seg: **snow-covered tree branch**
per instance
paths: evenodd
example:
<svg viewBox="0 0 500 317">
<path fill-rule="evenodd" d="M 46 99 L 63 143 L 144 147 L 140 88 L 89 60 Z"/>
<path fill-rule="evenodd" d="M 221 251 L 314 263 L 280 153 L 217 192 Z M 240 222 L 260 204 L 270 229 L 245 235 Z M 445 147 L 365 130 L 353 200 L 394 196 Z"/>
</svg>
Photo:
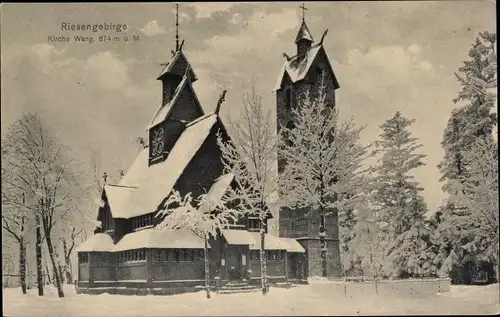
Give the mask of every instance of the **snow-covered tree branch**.
<svg viewBox="0 0 500 317">
<path fill-rule="evenodd" d="M 218 143 L 222 153 L 225 172 L 234 174 L 236 186 L 228 191 L 229 198 L 236 204 L 236 208 L 244 214 L 260 218 L 261 246 L 260 252 L 262 291 L 265 295 L 267 291 L 267 277 L 265 245 L 265 235 L 267 222 L 271 215 L 271 209 L 276 202 L 277 179 L 276 156 L 277 149 L 276 136 L 276 128 L 269 111 L 265 111 L 261 96 L 254 89 L 249 93 L 243 96 L 243 109 L 240 116 L 237 120 L 229 120 L 229 125 L 231 140 L 226 142 L 219 134 Z"/>
<path fill-rule="evenodd" d="M 360 134 L 365 127 L 357 128 L 352 119 L 340 122 L 337 110 L 326 103 L 325 87 L 321 87 L 316 99 L 310 98 L 311 94 L 307 92 L 299 105 L 292 113 L 294 120 L 291 126 L 281 127 L 279 157 L 284 166 L 279 179 L 280 190 L 279 197 L 280 204 L 287 207 L 310 208 L 314 212 L 318 212 L 320 217 L 320 234 L 322 269 L 322 275 L 326 276 L 326 261 L 325 218 L 330 215 L 337 215 L 341 218 L 349 210 L 355 209 L 360 200 L 366 180 L 366 171 L 362 169 L 362 164 L 367 154 L 367 147 L 360 144 Z"/>
<path fill-rule="evenodd" d="M 189 230 L 204 240 L 205 283 L 207 298 L 210 298 L 210 284 L 208 246 L 208 242 L 210 238 L 215 238 L 220 234 L 220 230 L 228 228 L 237 222 L 240 217 L 242 217 L 242 212 L 228 207 L 232 204 L 226 190 L 221 194 L 216 191 L 212 191 L 197 198 L 194 200 L 190 193 L 182 197 L 179 192 L 174 190 L 169 196 L 165 204 L 166 208 L 157 213 L 156 217 L 163 218 L 161 223 L 156 227 L 156 230 Z M 227 174 L 218 179 L 224 189 L 230 186 L 233 179 L 233 174 Z"/>
<path fill-rule="evenodd" d="M 76 205 L 85 192 L 80 181 L 80 176 L 76 168 L 79 164 L 68 156 L 69 152 L 48 129 L 37 114 L 29 113 L 24 115 L 11 126 L 2 143 L 2 163 L 3 170 L 2 181 L 10 188 L 14 188 L 25 194 L 25 203 L 18 206 L 30 211 L 36 220 L 36 226 L 40 226 L 43 231 L 53 269 L 58 272 L 55 256 L 55 250 L 57 246 L 53 243 L 53 234 L 55 226 L 68 217 L 73 203 Z M 2 192 L 2 200 L 9 204 L 19 204 L 19 200 L 9 193 Z M 59 296 L 64 297 L 60 277 L 55 273 Z"/>
</svg>

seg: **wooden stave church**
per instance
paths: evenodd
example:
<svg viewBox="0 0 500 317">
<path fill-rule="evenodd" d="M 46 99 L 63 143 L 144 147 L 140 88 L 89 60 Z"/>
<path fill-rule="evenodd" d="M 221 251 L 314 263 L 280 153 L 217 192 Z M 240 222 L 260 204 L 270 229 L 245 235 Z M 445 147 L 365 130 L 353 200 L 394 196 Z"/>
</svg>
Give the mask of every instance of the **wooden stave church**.
<svg viewBox="0 0 500 317">
<path fill-rule="evenodd" d="M 109 292 L 137 294 L 142 293 L 170 293 L 195 289 L 204 282 L 203 241 L 189 232 L 159 232 L 153 229 L 161 220 L 153 216 L 172 189 L 176 189 L 183 195 L 191 192 L 194 197 L 218 187 L 231 186 L 230 175 L 223 175 L 220 150 L 215 139 L 218 131 L 226 141 L 230 138 L 218 114 L 220 103 L 214 113 L 205 114 L 192 85 L 197 79 L 180 45 L 157 79 L 162 82 L 162 102 L 147 128 L 150 142 L 140 152 L 132 165 L 118 184 L 106 184 L 102 191 L 103 205 L 99 208 L 97 219 L 102 224 L 91 237 L 78 247 L 78 278 L 77 289 L 79 293 L 94 293 Z M 245 215 L 234 227 L 228 228 L 209 241 L 210 275 L 212 284 L 218 278 L 223 284 L 235 281 L 260 284 L 259 231 L 257 219 Z M 279 237 L 266 233 L 267 271 L 271 282 L 294 280 L 300 282 L 307 278 L 305 250 L 294 238 Z M 183 144 L 191 144 L 186 148 Z"/>
</svg>

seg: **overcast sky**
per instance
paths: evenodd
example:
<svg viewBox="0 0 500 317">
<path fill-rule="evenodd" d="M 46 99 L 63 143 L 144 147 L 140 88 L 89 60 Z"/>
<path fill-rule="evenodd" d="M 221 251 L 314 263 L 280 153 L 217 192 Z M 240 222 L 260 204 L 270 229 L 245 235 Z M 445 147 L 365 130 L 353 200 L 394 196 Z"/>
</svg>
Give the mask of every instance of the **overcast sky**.
<svg viewBox="0 0 500 317">
<path fill-rule="evenodd" d="M 1 122 L 3 135 L 7 126 L 27 111 L 36 111 L 42 114 L 64 142 L 83 155 L 91 148 L 100 153 L 101 164 L 108 174 L 117 174 L 117 168 L 127 169 L 137 154 L 137 137 L 145 136 L 145 128 L 161 101 L 161 84 L 155 79 L 161 70 L 160 64 L 168 61 L 174 45 L 174 5 L 168 3 L 130 4 L 5 4 L 1 5 L 2 65 Z M 423 143 L 422 153 L 427 154 L 426 165 L 415 173 L 425 189 L 424 195 L 431 211 L 435 210 L 443 199 L 437 166 L 443 155 L 440 143 L 445 125 L 452 109 L 457 106 L 452 101 L 460 89 L 453 74 L 467 58 L 467 53 L 478 32 L 486 30 L 495 31 L 495 3 L 491 1 L 476 1 L 404 2 L 388 1 L 384 2 L 307 2 L 306 21 L 315 40 L 319 40 L 323 31 L 329 29 L 324 45 L 340 84 L 337 103 L 343 118 L 354 116 L 358 125 L 368 125 L 362 137 L 364 142 L 372 142 L 379 132 L 379 126 L 399 109 L 406 117 L 417 120 L 410 131 Z M 268 106 L 274 110 L 275 98 L 272 91 L 283 63 L 282 52 L 295 55 L 294 39 L 300 23 L 300 3 L 180 3 L 180 35 L 185 41 L 184 50 L 198 76 L 195 88 L 204 109 L 212 111 L 223 88 L 228 94 L 222 110 L 223 116 L 236 115 L 241 106 L 241 95 L 249 89 L 253 80 Z M 125 35 L 117 32 L 74 32 L 61 30 L 61 22 L 76 24 L 111 23 L 128 25 L 127 36 L 139 35 L 140 41 L 133 43 L 73 43 L 73 35 Z M 48 43 L 48 36 L 71 36 L 71 43 Z"/>
</svg>

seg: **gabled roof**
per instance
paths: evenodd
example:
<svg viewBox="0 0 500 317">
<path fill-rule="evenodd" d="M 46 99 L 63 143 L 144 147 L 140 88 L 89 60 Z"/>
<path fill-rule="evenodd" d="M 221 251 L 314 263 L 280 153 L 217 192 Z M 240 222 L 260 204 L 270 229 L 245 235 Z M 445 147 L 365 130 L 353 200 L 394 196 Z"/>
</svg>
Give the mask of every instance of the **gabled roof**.
<svg viewBox="0 0 500 317">
<path fill-rule="evenodd" d="M 178 139 L 167 158 L 164 162 L 148 166 L 149 153 L 148 148 L 143 149 L 131 167 L 117 186 L 108 185 L 105 190 L 109 191 L 111 188 L 112 195 L 106 193 L 111 201 L 110 206 L 111 212 L 114 218 L 130 218 L 150 213 L 155 212 L 160 203 L 168 196 L 186 167 L 195 155 L 207 138 L 218 119 L 217 115 L 212 113 L 204 116 L 187 125 L 187 127 Z"/>
<path fill-rule="evenodd" d="M 202 114 L 204 114 L 204 112 L 193 88 L 191 80 L 185 75 L 182 80 L 177 87 L 172 98 L 168 103 L 164 105 L 160 105 L 146 129 L 147 130 L 166 120 L 171 111 L 179 99 L 179 97 L 187 86 L 191 91 L 194 97 L 196 106 L 198 107 Z"/>
<path fill-rule="evenodd" d="M 157 248 L 170 249 L 174 248 L 185 249 L 204 249 L 204 240 L 188 230 L 167 230 L 161 231 L 154 228 L 149 228 L 127 234 L 113 247 L 112 251 L 115 252 L 145 248 Z M 209 244 L 207 248 L 211 248 Z"/>
<path fill-rule="evenodd" d="M 278 77 L 277 83 L 273 91 L 280 90 L 285 74 L 287 74 L 290 78 L 293 83 L 299 82 L 305 78 L 318 54 L 322 49 L 325 55 L 324 49 L 321 43 L 318 43 L 310 48 L 307 52 L 304 58 L 299 62 L 296 55 L 287 60 L 286 60 Z M 333 76 L 335 83 L 334 82 L 335 89 L 339 87 L 338 83 L 330 63 L 327 56 L 326 60 Z"/>
<path fill-rule="evenodd" d="M 252 245 L 256 243 L 254 236 L 250 232 L 246 230 L 228 229 L 225 229 L 221 230 L 222 235 L 224 236 L 228 244 L 233 245 Z"/>
<path fill-rule="evenodd" d="M 98 233 L 93 235 L 88 239 L 77 247 L 75 250 L 77 252 L 108 252 L 112 250 L 114 246 L 113 240 L 109 234 L 103 233 Z"/>
<path fill-rule="evenodd" d="M 282 244 L 279 237 L 269 234 L 265 234 L 265 238 L 264 243 L 265 250 L 286 250 L 288 246 L 282 245 Z M 261 240 L 260 233 L 258 232 L 250 232 L 250 233 L 253 237 L 255 242 L 249 246 L 250 250 L 259 250 L 261 246 Z"/>
<path fill-rule="evenodd" d="M 163 70 L 160 73 L 157 79 L 160 80 L 165 74 L 170 73 L 174 73 L 174 66 L 175 66 L 177 62 L 184 60 L 188 66 L 189 64 L 187 58 L 182 51 L 183 50 L 178 50 L 174 55 L 171 60 L 171 61 L 167 63 Z M 194 82 L 198 79 L 192 68 L 191 66 L 190 68 L 190 77 L 192 82 Z"/>
<path fill-rule="evenodd" d="M 296 44 L 299 41 L 304 39 L 312 42 L 314 41 L 312 36 L 304 20 L 303 20 L 297 35 L 295 41 Z"/>
</svg>

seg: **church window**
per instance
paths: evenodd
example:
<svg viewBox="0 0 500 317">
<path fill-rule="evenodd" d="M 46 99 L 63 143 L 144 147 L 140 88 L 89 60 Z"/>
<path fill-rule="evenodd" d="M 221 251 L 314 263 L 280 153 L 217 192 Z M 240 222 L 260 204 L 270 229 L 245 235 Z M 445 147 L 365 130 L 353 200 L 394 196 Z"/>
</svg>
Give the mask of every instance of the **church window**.
<svg viewBox="0 0 500 317">
<path fill-rule="evenodd" d="M 196 250 L 195 253 L 195 261 L 199 261 L 203 259 L 204 259 L 204 251 L 202 250 Z"/>
<path fill-rule="evenodd" d="M 188 261 L 193 262 L 194 260 L 194 251 L 192 250 L 187 250 L 186 253 L 186 261 Z"/>
<path fill-rule="evenodd" d="M 80 263 L 88 263 L 88 253 L 80 253 Z"/>
<path fill-rule="evenodd" d="M 160 262 L 160 250 L 155 250 L 153 251 L 152 252 L 152 261 L 158 263 L 156 262 Z"/>
<path fill-rule="evenodd" d="M 138 259 L 140 261 L 145 261 L 146 259 L 146 257 L 145 250 L 139 250 Z"/>
<path fill-rule="evenodd" d="M 167 251 L 169 250 L 166 250 L 162 249 L 158 251 L 160 255 L 160 261 L 163 262 L 167 262 L 168 260 L 168 253 Z"/>
<path fill-rule="evenodd" d="M 252 250 L 250 253 L 250 260 L 259 260 L 259 252 L 261 251 L 256 250 Z"/>
<path fill-rule="evenodd" d="M 258 219 L 253 218 L 249 218 L 248 223 L 248 230 L 258 230 L 260 227 L 260 220 Z"/>
<path fill-rule="evenodd" d="M 164 146 L 164 132 L 163 128 L 159 128 L 152 132 L 151 139 L 151 158 L 155 159 L 155 158 L 159 157 L 163 154 Z"/>
<path fill-rule="evenodd" d="M 291 89 L 289 88 L 288 87 L 285 91 L 285 105 L 287 110 L 290 110 L 291 108 L 291 102 L 292 104 L 291 95 Z"/>
<path fill-rule="evenodd" d="M 177 250 L 177 261 L 180 262 L 184 262 L 185 260 L 185 254 L 184 250 Z"/>
</svg>

